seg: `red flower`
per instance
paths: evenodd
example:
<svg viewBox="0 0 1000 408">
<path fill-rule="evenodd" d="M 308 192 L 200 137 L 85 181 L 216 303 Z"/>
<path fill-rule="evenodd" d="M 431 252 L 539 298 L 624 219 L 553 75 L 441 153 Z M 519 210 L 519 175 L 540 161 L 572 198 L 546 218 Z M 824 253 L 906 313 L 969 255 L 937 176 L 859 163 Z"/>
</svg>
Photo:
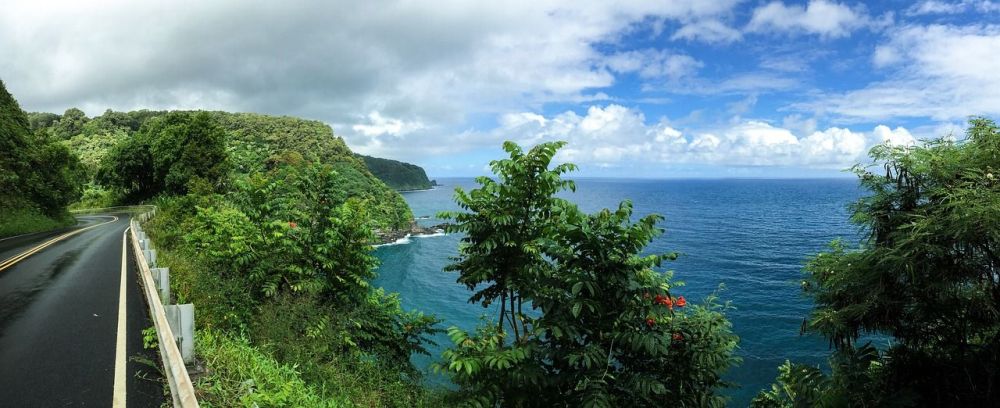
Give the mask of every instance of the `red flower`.
<svg viewBox="0 0 1000 408">
<path fill-rule="evenodd" d="M 675 303 L 677 307 L 682 307 L 686 306 L 686 301 L 684 297 L 683 296 L 679 296 L 676 301 Z"/>
<path fill-rule="evenodd" d="M 650 327 L 654 326 L 655 324 L 655 320 L 651 318 L 647 318 L 646 321 L 647 326 Z"/>
<path fill-rule="evenodd" d="M 290 221 L 288 224 L 290 228 L 294 229 L 297 228 L 297 223 L 295 222 Z"/>
<path fill-rule="evenodd" d="M 674 333 L 671 338 L 675 341 L 682 341 L 684 338 L 682 334 L 678 333 Z"/>
<path fill-rule="evenodd" d="M 655 301 L 654 299 L 654 303 L 659 304 L 666 306 L 671 310 L 673 310 L 673 302 L 669 296 L 657 295 Z"/>
</svg>

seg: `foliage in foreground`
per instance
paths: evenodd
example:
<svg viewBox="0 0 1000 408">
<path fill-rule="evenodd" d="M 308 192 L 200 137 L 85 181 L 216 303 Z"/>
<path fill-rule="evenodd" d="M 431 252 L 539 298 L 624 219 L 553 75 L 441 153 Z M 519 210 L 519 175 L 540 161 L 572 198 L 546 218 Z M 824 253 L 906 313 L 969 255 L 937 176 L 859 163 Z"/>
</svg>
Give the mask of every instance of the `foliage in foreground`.
<svg viewBox="0 0 1000 408">
<path fill-rule="evenodd" d="M 370 254 L 371 226 L 363 201 L 345 195 L 337 186 L 337 173 L 328 165 L 304 162 L 284 164 L 269 171 L 234 177 L 226 194 L 214 193 L 212 187 L 195 185 L 188 195 L 159 199 L 159 213 L 148 229 L 161 248 L 163 261 L 172 267 L 172 287 L 179 300 L 199 305 L 199 329 L 246 339 L 249 346 L 283 364 L 295 366 L 303 382 L 320 390 L 320 395 L 367 406 L 411 406 L 425 404 L 432 394 L 420 387 L 418 370 L 408 361 L 411 353 L 426 353 L 425 345 L 437 319 L 414 312 L 403 312 L 397 296 L 371 288 L 367 282 L 374 276 L 375 258 Z"/>
<path fill-rule="evenodd" d="M 340 407 L 353 406 L 347 401 L 339 400 L 323 394 L 317 387 L 304 382 L 293 366 L 282 364 L 253 347 L 244 339 L 235 339 L 210 330 L 200 330 L 197 337 L 196 351 L 202 359 L 207 373 L 196 380 L 196 387 L 199 391 L 199 404 L 204 407 Z"/>
<path fill-rule="evenodd" d="M 701 306 L 688 306 L 685 298 L 672 293 L 677 284 L 671 282 L 670 275 L 653 270 L 676 254 L 640 255 L 645 246 L 663 230 L 655 226 L 661 218 L 652 214 L 632 223 L 632 206 L 626 201 L 616 209 L 586 215 L 569 201 L 554 197 L 559 191 L 576 188 L 573 183 L 560 177 L 576 167 L 567 163 L 550 168 L 552 158 L 563 143 L 543 143 L 526 152 L 509 141 L 504 147 L 511 157 L 490 163 L 498 179 L 478 178 L 480 187 L 469 192 L 456 189 L 456 201 L 466 212 L 447 214 L 458 222 L 451 230 L 465 233 L 458 258 L 447 269 L 459 272 L 458 281 L 475 291 L 470 301 L 497 308 L 497 319 L 471 333 L 452 327 L 448 332 L 455 345 L 444 353 L 444 361 L 436 367 L 448 373 L 460 388 L 454 397 L 461 403 L 474 406 L 643 406 L 667 402 L 685 406 L 723 406 L 726 400 L 716 392 L 726 386 L 720 376 L 738 360 L 732 354 L 738 342 L 714 297 Z"/>
<path fill-rule="evenodd" d="M 827 338 L 835 349 L 831 361 L 833 372 L 828 376 L 800 366 L 783 367 L 776 385 L 755 400 L 755 406 L 996 406 L 1000 401 L 1000 237 L 1000 132 L 993 120 L 972 119 L 964 141 L 940 139 L 912 147 L 877 146 L 871 153 L 874 165 L 854 167 L 863 187 L 870 193 L 853 206 L 853 220 L 869 234 L 859 249 L 849 249 L 839 242 L 808 262 L 804 291 L 817 302 L 806 328 Z M 892 337 L 892 344 L 883 351 L 855 344 L 865 333 Z"/>
</svg>

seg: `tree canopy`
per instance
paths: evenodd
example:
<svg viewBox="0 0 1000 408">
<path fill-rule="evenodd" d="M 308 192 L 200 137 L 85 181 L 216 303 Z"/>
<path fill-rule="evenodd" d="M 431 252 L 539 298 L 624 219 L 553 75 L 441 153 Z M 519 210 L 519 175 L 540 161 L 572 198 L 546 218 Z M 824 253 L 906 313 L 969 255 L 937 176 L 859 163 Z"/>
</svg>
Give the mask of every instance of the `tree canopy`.
<svg viewBox="0 0 1000 408">
<path fill-rule="evenodd" d="M 83 169 L 76 155 L 60 144 L 52 142 L 43 134 L 31 134 L 30 129 L 31 124 L 27 115 L 0 80 L 0 149 L 3 153 L 0 157 L 0 211 L 7 213 L 22 209 L 39 212 L 50 217 L 64 217 L 66 205 L 80 198 L 84 176 Z"/>
<path fill-rule="evenodd" d="M 389 159 L 380 158 L 363 155 L 358 155 L 373 174 L 389 186 L 400 191 L 429 189 L 434 186 L 428 178 L 424 169 L 416 165 Z"/>
<path fill-rule="evenodd" d="M 207 112 L 172 112 L 147 121 L 136 136 L 122 140 L 110 153 L 98 174 L 98 181 L 107 186 L 118 189 L 134 200 L 146 199 L 160 193 L 182 195 L 187 192 L 189 182 L 203 181 L 219 188 L 229 173 L 224 131 Z"/>
<path fill-rule="evenodd" d="M 670 274 L 654 270 L 664 261 L 674 259 L 676 254 L 641 254 L 647 244 L 661 232 L 658 215 L 648 215 L 633 223 L 631 203 L 622 202 L 617 209 L 585 214 L 569 201 L 556 197 L 557 192 L 576 189 L 574 183 L 561 177 L 576 167 L 571 164 L 552 165 L 553 156 L 565 143 L 542 143 L 526 152 L 512 142 L 503 144 L 510 158 L 490 163 L 497 178 L 478 177 L 479 188 L 467 192 L 457 188 L 455 199 L 464 212 L 444 214 L 457 220 L 451 230 L 465 233 L 456 260 L 446 268 L 459 273 L 458 281 L 473 291 L 470 302 L 496 306 L 500 314 L 471 334 L 454 327 L 448 330 L 454 344 L 437 368 L 450 374 L 460 388 L 456 396 L 461 402 L 475 406 L 642 406 L 664 402 L 697 406 L 724 406 L 726 399 L 717 393 L 725 385 L 720 376 L 738 360 L 732 355 L 738 340 L 712 297 L 701 306 L 690 305 L 673 290 L 679 284 L 671 282 Z"/>
<path fill-rule="evenodd" d="M 757 398 L 756 406 L 995 406 L 1000 400 L 1000 199 L 1000 133 L 993 120 L 973 118 L 963 141 L 943 138 L 910 147 L 882 145 L 871 150 L 872 163 L 853 168 L 868 195 L 853 205 L 853 219 L 867 234 L 860 248 L 852 248 L 838 241 L 828 251 L 814 256 L 807 266 L 803 289 L 817 302 L 805 328 L 826 337 L 835 350 L 830 362 L 834 370 L 830 376 L 806 366 L 786 364 L 775 387 Z M 891 341 L 885 349 L 857 343 L 865 335 L 883 336 Z"/>
</svg>

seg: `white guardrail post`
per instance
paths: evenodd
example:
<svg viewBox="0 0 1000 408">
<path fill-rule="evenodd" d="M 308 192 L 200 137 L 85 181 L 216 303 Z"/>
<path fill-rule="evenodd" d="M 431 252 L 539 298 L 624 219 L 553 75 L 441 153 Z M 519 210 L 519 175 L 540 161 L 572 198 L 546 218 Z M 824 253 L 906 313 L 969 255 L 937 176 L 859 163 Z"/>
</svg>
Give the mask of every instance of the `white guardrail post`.
<svg viewBox="0 0 1000 408">
<path fill-rule="evenodd" d="M 139 270 L 143 290 L 158 337 L 159 350 L 172 398 L 174 407 L 190 408 L 199 406 L 185 363 L 192 363 L 194 356 L 194 309 L 192 304 L 178 305 L 170 305 L 169 284 L 169 268 L 156 268 L 156 253 L 148 237 L 142 230 L 139 220 L 146 222 L 155 212 L 155 206 L 150 210 L 147 206 L 147 211 L 131 219 L 131 233 L 132 245 Z"/>
</svg>

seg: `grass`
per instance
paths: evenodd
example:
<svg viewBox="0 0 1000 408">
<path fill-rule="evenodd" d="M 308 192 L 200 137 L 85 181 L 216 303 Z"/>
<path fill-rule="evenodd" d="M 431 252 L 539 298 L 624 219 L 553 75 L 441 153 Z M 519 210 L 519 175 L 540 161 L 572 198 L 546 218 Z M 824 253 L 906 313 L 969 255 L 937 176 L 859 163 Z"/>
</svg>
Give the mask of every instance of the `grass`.
<svg viewBox="0 0 1000 408">
<path fill-rule="evenodd" d="M 209 330 L 198 331 L 196 350 L 203 360 L 207 373 L 196 380 L 196 387 L 199 392 L 198 398 L 201 406 L 206 407 L 343 407 L 355 406 L 351 402 L 341 398 L 331 398 L 315 386 L 306 383 L 294 366 L 280 363 L 251 345 L 246 339 L 235 338 Z"/>
<path fill-rule="evenodd" d="M 0 209 L 0 238 L 36 232 L 45 231 L 68 226 L 74 225 L 76 221 L 71 215 L 67 214 L 61 219 L 52 218 L 42 214 L 32 209 L 16 209 L 12 210 L 4 209 Z"/>
</svg>

